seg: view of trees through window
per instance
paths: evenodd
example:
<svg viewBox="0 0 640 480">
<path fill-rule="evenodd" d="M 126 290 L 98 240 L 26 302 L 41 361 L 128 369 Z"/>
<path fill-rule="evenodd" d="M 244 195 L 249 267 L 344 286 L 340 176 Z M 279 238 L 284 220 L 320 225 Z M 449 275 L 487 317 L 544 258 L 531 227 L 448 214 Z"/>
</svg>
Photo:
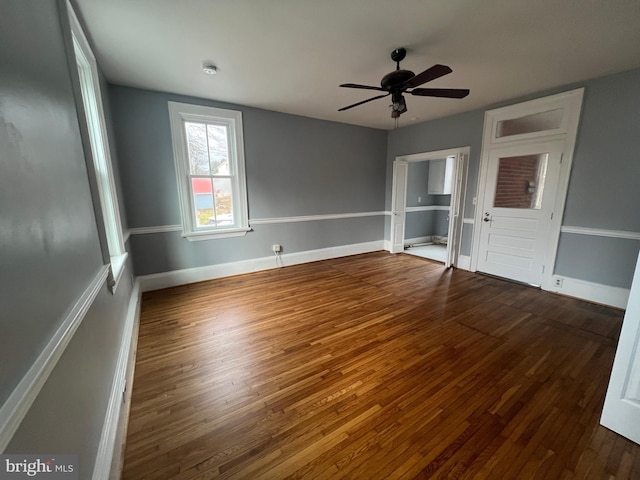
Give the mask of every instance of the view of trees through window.
<svg viewBox="0 0 640 480">
<path fill-rule="evenodd" d="M 233 225 L 232 183 L 230 177 L 230 171 L 228 133 L 227 126 L 192 122 L 184 122 L 188 150 L 192 200 L 198 227 Z"/>
</svg>

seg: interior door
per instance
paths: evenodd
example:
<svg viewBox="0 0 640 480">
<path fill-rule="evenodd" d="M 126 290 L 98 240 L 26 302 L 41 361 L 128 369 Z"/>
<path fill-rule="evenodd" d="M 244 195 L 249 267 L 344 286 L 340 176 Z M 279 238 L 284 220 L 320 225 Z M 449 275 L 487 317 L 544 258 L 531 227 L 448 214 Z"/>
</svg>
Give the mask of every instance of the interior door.
<svg viewBox="0 0 640 480">
<path fill-rule="evenodd" d="M 547 243 L 556 195 L 564 142 L 549 142 L 545 143 L 528 143 L 506 148 L 495 148 L 489 152 L 488 166 L 480 232 L 480 239 L 477 269 L 482 272 L 534 285 L 540 285 L 544 269 L 553 267 L 544 265 Z"/>
<path fill-rule="evenodd" d="M 406 195 L 408 168 L 408 162 L 396 160 L 394 163 L 392 193 L 392 207 L 391 230 L 391 253 L 399 253 L 404 251 L 404 238 L 406 215 L 405 209 L 406 207 Z"/>
<path fill-rule="evenodd" d="M 453 174 L 453 180 L 451 202 L 449 212 L 449 226 L 448 231 L 447 254 L 445 264 L 445 268 L 449 268 L 456 263 L 456 254 L 458 250 L 459 239 L 462 227 L 461 222 L 461 209 L 463 193 L 464 167 L 464 154 L 458 153 L 455 158 Z"/>
<path fill-rule="evenodd" d="M 640 443 L 640 301 L 640 256 L 639 256 L 630 292 L 629 302 L 626 311 L 603 409 L 601 420 L 602 425 L 637 443 Z"/>
</svg>

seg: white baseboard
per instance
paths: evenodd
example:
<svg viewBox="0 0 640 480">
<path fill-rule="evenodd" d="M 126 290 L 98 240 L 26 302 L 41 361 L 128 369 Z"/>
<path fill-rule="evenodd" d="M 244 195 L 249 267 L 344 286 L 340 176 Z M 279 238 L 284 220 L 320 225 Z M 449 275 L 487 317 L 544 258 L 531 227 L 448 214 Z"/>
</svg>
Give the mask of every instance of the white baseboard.
<svg viewBox="0 0 640 480">
<path fill-rule="evenodd" d="M 623 288 L 604 285 L 568 277 L 554 275 L 553 280 L 560 279 L 562 284 L 560 287 L 552 286 L 548 291 L 581 299 L 596 303 L 610 306 L 622 309 L 625 309 L 629 300 L 630 290 Z"/>
<path fill-rule="evenodd" d="M 471 265 L 471 257 L 469 256 L 460 255 L 458 258 L 456 268 L 469 271 L 471 270 L 470 263 Z"/>
<path fill-rule="evenodd" d="M 544 290 L 600 304 L 611 306 L 617 308 L 625 309 L 629 298 L 629 289 L 604 285 L 568 277 L 563 277 L 554 275 L 552 279 L 561 279 L 562 287 L 553 286 L 547 289 L 543 287 Z M 471 260 L 470 256 L 459 255 L 456 267 L 463 270 L 471 271 Z"/>
<path fill-rule="evenodd" d="M 116 479 L 120 477 L 120 469 L 121 457 L 127 418 L 123 420 L 123 416 L 128 417 L 128 403 L 123 402 L 123 391 L 125 399 L 130 397 L 131 380 L 136 349 L 141 295 L 139 282 L 135 280 L 128 307 L 121 344 L 101 436 L 93 472 L 92 480 L 106 480 L 111 478 Z M 123 404 L 125 408 L 123 413 Z"/>
<path fill-rule="evenodd" d="M 405 246 L 409 244 L 414 244 L 431 243 L 432 241 L 432 236 L 420 236 L 422 237 L 418 237 L 406 239 L 404 241 Z"/>
<path fill-rule="evenodd" d="M 272 256 L 221 264 L 172 271 L 155 274 L 146 275 L 138 277 L 141 291 L 143 292 L 230 276 L 277 268 L 281 266 L 287 266 L 371 252 L 386 249 L 386 243 L 382 241 L 374 241 L 363 243 L 346 245 L 280 255 L 280 265 L 278 265 L 276 257 Z"/>
</svg>

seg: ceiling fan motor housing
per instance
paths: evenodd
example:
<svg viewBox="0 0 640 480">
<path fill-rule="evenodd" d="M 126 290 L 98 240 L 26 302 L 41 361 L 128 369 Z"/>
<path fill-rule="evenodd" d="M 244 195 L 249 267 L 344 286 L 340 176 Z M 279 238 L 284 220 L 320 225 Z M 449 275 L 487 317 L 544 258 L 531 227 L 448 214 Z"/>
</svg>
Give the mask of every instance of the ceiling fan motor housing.
<svg viewBox="0 0 640 480">
<path fill-rule="evenodd" d="M 382 78 L 381 83 L 381 87 L 386 90 L 393 92 L 395 90 L 401 91 L 404 83 L 415 76 L 413 71 L 405 70 L 400 69 L 389 73 Z"/>
</svg>

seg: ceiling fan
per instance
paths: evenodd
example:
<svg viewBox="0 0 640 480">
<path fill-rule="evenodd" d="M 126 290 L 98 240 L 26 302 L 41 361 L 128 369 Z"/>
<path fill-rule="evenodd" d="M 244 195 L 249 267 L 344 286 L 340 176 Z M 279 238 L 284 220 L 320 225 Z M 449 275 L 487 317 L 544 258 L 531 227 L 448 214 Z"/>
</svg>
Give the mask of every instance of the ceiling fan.
<svg viewBox="0 0 640 480">
<path fill-rule="evenodd" d="M 338 111 L 344 111 L 371 101 L 391 95 L 392 99 L 391 112 L 391 118 L 397 118 L 407 110 L 406 104 L 403 93 L 419 96 L 454 98 L 465 98 L 469 93 L 470 89 L 418 88 L 414 88 L 453 72 L 449 66 L 437 64 L 416 75 L 412 71 L 400 69 L 400 62 L 406 57 L 406 48 L 397 48 L 391 54 L 391 58 L 396 64 L 396 70 L 389 73 L 382 78 L 380 87 L 371 86 L 349 83 L 341 84 L 340 87 L 382 91 L 386 93 L 342 108 Z"/>
</svg>

